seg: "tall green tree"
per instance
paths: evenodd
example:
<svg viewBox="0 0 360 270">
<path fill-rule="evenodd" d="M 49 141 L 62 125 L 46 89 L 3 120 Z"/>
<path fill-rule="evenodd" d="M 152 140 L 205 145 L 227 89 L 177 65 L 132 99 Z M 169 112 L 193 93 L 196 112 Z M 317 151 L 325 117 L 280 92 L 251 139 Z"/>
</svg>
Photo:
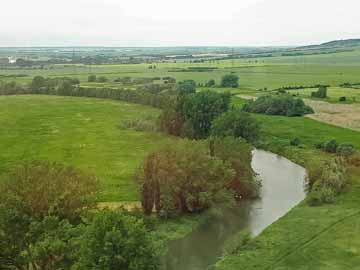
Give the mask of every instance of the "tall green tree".
<svg viewBox="0 0 360 270">
<path fill-rule="evenodd" d="M 158 251 L 154 245 L 154 240 L 144 224 L 142 220 L 128 214 L 110 211 L 105 210 L 96 214 L 93 220 L 86 227 L 84 234 L 80 239 L 79 258 L 73 269 L 78 270 L 118 270 L 122 269 L 131 270 L 155 270 L 159 268 L 159 264 Z"/>
<path fill-rule="evenodd" d="M 209 91 L 205 91 L 186 96 L 182 109 L 181 113 L 185 121 L 185 128 L 186 126 L 185 135 L 194 138 L 199 139 L 208 137 L 210 133 L 211 125 L 213 120 L 221 114 L 229 110 L 230 102 L 230 93 L 218 93 Z"/>
<path fill-rule="evenodd" d="M 225 75 L 222 77 L 221 84 L 222 87 L 226 87 L 237 88 L 239 85 L 239 77 L 237 75 L 233 74 L 227 74 L 229 75 Z"/>
</svg>

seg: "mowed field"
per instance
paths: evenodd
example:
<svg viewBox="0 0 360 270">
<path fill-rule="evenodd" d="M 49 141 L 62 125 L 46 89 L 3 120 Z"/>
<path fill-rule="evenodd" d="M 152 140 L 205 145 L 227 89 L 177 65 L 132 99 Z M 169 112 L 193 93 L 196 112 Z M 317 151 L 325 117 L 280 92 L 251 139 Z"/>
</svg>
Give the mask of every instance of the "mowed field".
<svg viewBox="0 0 360 270">
<path fill-rule="evenodd" d="M 138 200 L 137 188 L 134 182 L 134 173 L 147 153 L 171 139 L 158 133 L 150 133 L 120 129 L 119 126 L 122 120 L 157 118 L 159 110 L 148 107 L 115 101 L 85 98 L 80 98 L 45 96 L 0 96 L 0 173 L 4 173 L 13 166 L 25 160 L 45 160 L 56 161 L 77 167 L 87 172 L 95 175 L 100 179 L 101 185 L 100 201 L 134 201 Z"/>
</svg>

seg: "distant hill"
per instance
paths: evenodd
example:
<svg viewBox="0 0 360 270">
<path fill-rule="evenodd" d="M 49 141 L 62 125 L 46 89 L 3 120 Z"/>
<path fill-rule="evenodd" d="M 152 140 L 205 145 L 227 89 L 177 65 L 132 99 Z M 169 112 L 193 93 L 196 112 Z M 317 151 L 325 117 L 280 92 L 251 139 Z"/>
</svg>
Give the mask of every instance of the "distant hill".
<svg viewBox="0 0 360 270">
<path fill-rule="evenodd" d="M 346 39 L 344 40 L 336 40 L 328 42 L 323 43 L 318 45 L 312 45 L 299 47 L 296 49 L 319 49 L 336 48 L 353 47 L 360 46 L 360 39 Z"/>
</svg>

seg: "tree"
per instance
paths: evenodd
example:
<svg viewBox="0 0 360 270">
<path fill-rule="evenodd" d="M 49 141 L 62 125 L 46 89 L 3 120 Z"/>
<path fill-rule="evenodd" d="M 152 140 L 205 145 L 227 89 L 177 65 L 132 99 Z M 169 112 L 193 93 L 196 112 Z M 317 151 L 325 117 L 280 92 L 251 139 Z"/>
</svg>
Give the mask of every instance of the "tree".
<svg viewBox="0 0 360 270">
<path fill-rule="evenodd" d="M 155 270 L 159 268 L 159 260 L 156 248 L 154 245 L 154 241 L 147 229 L 142 220 L 128 214 L 120 212 L 106 211 L 107 210 L 97 213 L 91 222 L 87 225 L 84 233 L 80 240 L 79 257 L 78 261 L 75 265 L 74 269 L 79 270 L 118 270 L 122 269 L 131 270 Z"/>
<path fill-rule="evenodd" d="M 311 93 L 311 96 L 317 98 L 327 98 L 327 87 L 325 86 L 320 86 L 318 89 L 318 91 L 314 92 Z"/>
<path fill-rule="evenodd" d="M 143 165 L 140 169 L 137 176 L 137 180 L 140 190 L 144 212 L 148 215 L 152 213 L 154 206 L 158 215 L 165 217 L 189 213 L 198 212 L 208 208 L 217 203 L 223 203 L 233 196 L 226 188 L 232 179 L 235 173 L 229 164 L 216 157 L 211 157 L 207 152 L 203 144 L 186 140 L 175 144 L 165 146 L 157 151 L 150 154 L 145 158 Z"/>
<path fill-rule="evenodd" d="M 108 79 L 104 76 L 99 76 L 96 81 L 99 83 L 104 83 L 108 81 Z"/>
<path fill-rule="evenodd" d="M 235 138 L 230 136 L 228 137 L 210 138 L 210 151 L 213 156 L 219 158 L 225 163 L 230 164 L 235 173 L 232 179 L 227 183 L 226 187 L 234 193 L 237 200 L 257 197 L 260 189 L 260 182 L 256 177 L 251 165 L 253 147 L 241 138 Z"/>
<path fill-rule="evenodd" d="M 40 76 L 35 76 L 32 81 L 31 84 L 30 88 L 33 90 L 37 90 L 37 91 L 41 89 L 39 88 L 46 86 L 46 79 L 44 77 Z"/>
<path fill-rule="evenodd" d="M 89 75 L 88 78 L 88 82 L 96 82 L 97 80 L 97 79 L 96 75 Z"/>
<path fill-rule="evenodd" d="M 177 88 L 181 95 L 182 94 L 191 94 L 196 92 L 196 82 L 193 80 L 184 80 L 186 81 L 179 82 Z"/>
<path fill-rule="evenodd" d="M 74 260 L 74 244 L 73 239 L 78 236 L 78 231 L 66 220 L 62 220 L 53 216 L 47 216 L 42 219 L 36 219 L 30 215 L 26 205 L 16 200 L 16 204 L 7 202 L 0 204 L 0 261 L 1 269 L 12 269 L 23 270 L 27 269 L 42 270 L 69 269 Z M 8 196 L 6 200 L 12 200 Z"/>
<path fill-rule="evenodd" d="M 228 87 L 237 88 L 239 85 L 239 77 L 236 75 L 232 74 L 228 74 L 228 75 L 223 76 L 221 82 L 221 86 L 224 87 Z"/>
<path fill-rule="evenodd" d="M 186 126 L 189 130 L 185 130 L 185 135 L 191 135 L 189 136 L 197 139 L 206 138 L 210 134 L 211 124 L 213 120 L 221 114 L 225 112 L 229 109 L 230 103 L 230 94 L 226 93 L 219 93 L 207 91 L 197 93 L 188 95 L 187 95 L 183 103 L 183 107 L 179 109 L 185 121 Z"/>
<path fill-rule="evenodd" d="M 240 137 L 245 139 L 250 142 L 254 142 L 259 138 L 260 132 L 260 126 L 256 119 L 249 114 L 242 111 L 238 109 L 234 109 L 229 111 L 222 114 L 214 120 L 212 124 L 211 135 L 215 137 L 224 137 L 231 136 L 236 138 Z"/>
<path fill-rule="evenodd" d="M 214 84 L 216 84 L 214 79 L 210 79 L 206 84 L 206 87 L 212 87 L 216 85 Z"/>
<path fill-rule="evenodd" d="M 77 219 L 82 211 L 90 208 L 95 205 L 95 197 L 97 192 L 98 182 L 95 176 L 87 175 L 72 167 L 67 167 L 60 164 L 40 161 L 36 161 L 21 165 L 13 169 L 6 178 L 0 190 L 4 197 L 9 197 L 9 200 L 3 200 L 7 203 L 11 203 L 15 205 L 23 204 L 29 216 L 41 218 L 50 214 L 58 216 L 61 218 L 67 218 L 71 220 Z M 12 204 L 7 206 L 12 209 Z"/>
</svg>

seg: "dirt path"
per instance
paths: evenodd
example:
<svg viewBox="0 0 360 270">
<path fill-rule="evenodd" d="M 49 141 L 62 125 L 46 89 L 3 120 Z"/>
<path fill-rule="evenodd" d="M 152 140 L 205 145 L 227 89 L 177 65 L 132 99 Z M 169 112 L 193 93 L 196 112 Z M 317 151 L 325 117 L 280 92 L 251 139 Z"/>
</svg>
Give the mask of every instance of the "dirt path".
<svg viewBox="0 0 360 270">
<path fill-rule="evenodd" d="M 319 121 L 320 121 L 338 126 L 360 131 L 360 105 L 356 104 L 352 105 L 353 104 L 332 104 L 327 102 L 304 99 L 305 103 L 313 108 L 316 114 L 312 114 L 305 116 Z"/>
</svg>

